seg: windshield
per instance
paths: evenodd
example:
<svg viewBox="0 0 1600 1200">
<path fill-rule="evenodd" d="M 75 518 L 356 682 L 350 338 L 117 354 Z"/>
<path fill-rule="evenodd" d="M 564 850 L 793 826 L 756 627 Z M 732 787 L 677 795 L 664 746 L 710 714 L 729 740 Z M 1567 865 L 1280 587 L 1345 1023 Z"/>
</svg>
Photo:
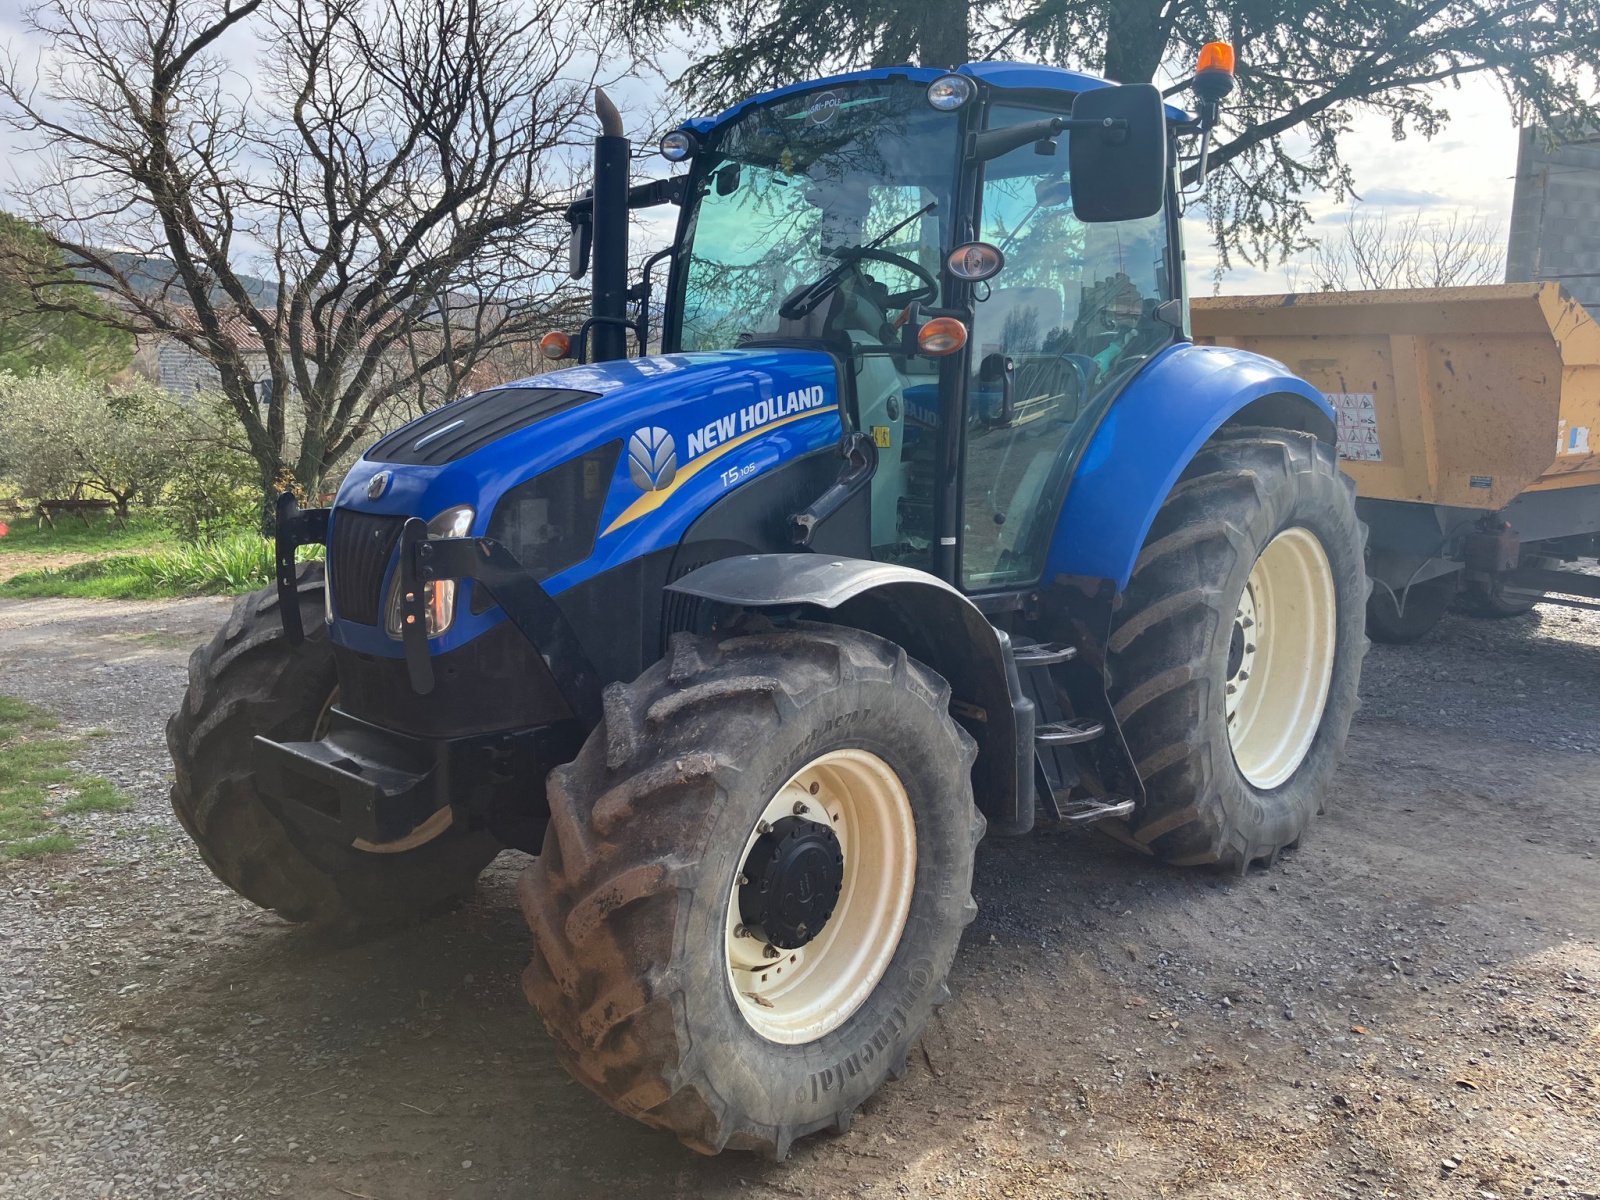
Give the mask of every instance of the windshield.
<svg viewBox="0 0 1600 1200">
<path fill-rule="evenodd" d="M 714 133 L 697 161 L 697 206 L 688 236 L 679 315 L 679 347 L 687 351 L 731 348 L 754 337 L 840 335 L 874 343 L 894 341 L 891 322 L 911 299 L 937 305 L 941 252 L 952 211 L 951 191 L 956 173 L 957 117 L 930 108 L 922 85 L 886 81 L 811 92 L 756 108 Z M 870 243 L 909 218 L 913 219 L 876 249 L 871 260 L 850 264 L 838 289 L 804 317 L 782 318 L 778 308 L 787 295 L 841 265 L 841 252 Z"/>
</svg>

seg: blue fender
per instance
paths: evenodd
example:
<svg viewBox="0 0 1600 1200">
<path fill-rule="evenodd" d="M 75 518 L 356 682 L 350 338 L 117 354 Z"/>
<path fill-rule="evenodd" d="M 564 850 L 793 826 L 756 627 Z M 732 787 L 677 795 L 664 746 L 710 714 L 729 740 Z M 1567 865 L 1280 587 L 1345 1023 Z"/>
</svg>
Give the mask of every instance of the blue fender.
<svg viewBox="0 0 1600 1200">
<path fill-rule="evenodd" d="M 1185 467 L 1217 429 L 1254 403 L 1266 402 L 1251 419 L 1312 431 L 1332 441 L 1335 413 L 1321 393 L 1275 360 L 1236 348 L 1182 344 L 1166 349 L 1123 389 L 1095 432 L 1075 472 L 1053 535 L 1046 562 L 1046 576 L 1073 575 L 1111 579 L 1124 590 L 1155 516 Z"/>
</svg>

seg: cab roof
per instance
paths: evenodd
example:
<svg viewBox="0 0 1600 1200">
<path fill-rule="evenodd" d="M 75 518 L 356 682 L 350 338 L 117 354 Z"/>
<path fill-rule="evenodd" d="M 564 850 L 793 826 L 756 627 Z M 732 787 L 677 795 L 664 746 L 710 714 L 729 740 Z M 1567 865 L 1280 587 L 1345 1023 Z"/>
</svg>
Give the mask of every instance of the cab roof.
<svg viewBox="0 0 1600 1200">
<path fill-rule="evenodd" d="M 959 66 L 953 73 L 969 76 L 993 88 L 1076 93 L 1115 85 L 1104 79 L 1054 66 L 1006 61 L 980 61 Z M 684 121 L 681 127 L 703 135 L 754 106 L 805 91 L 864 81 L 900 79 L 926 84 L 950 71 L 906 64 L 851 72 L 799 82 L 752 96 L 712 117 L 698 117 Z M 1180 109 L 1167 105 L 1169 117 L 1181 121 L 1187 117 Z"/>
</svg>

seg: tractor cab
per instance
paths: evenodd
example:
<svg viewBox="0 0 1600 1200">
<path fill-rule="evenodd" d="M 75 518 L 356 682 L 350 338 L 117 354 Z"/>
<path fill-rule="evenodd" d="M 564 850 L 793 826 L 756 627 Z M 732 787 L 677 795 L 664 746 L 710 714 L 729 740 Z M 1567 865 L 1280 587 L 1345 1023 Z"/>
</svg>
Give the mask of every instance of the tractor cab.
<svg viewBox="0 0 1600 1200">
<path fill-rule="evenodd" d="M 1121 385 L 1182 333 L 1183 288 L 1171 152 L 1176 130 L 1203 124 L 1165 106 L 1153 87 L 1117 87 L 1066 70 L 976 63 L 953 74 L 906 68 L 855 73 L 754 98 L 713 119 L 691 120 L 662 139 L 662 155 L 688 168 L 672 185 L 633 189 L 636 204 L 674 199 L 682 211 L 672 247 L 660 349 L 668 354 L 784 346 L 824 350 L 841 364 L 843 426 L 871 448 L 869 523 L 859 552 L 876 560 L 925 570 L 970 592 L 1030 586 L 1042 574 L 1053 524 L 1078 454 Z M 584 270 L 593 203 L 574 207 L 576 269 Z"/>
</svg>

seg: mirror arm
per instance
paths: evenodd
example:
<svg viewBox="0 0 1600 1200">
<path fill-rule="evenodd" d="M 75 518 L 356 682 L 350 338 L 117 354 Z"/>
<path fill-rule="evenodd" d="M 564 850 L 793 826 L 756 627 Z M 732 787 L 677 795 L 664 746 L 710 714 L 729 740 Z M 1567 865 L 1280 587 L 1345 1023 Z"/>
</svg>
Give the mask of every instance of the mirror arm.
<svg viewBox="0 0 1600 1200">
<path fill-rule="evenodd" d="M 1053 117 L 1009 127 L 972 133 L 967 136 L 966 157 L 971 162 L 987 162 L 1031 142 L 1048 141 L 1064 131 L 1100 129 L 1109 134 L 1127 131 L 1127 121 L 1121 118 L 1085 119 Z"/>
</svg>

